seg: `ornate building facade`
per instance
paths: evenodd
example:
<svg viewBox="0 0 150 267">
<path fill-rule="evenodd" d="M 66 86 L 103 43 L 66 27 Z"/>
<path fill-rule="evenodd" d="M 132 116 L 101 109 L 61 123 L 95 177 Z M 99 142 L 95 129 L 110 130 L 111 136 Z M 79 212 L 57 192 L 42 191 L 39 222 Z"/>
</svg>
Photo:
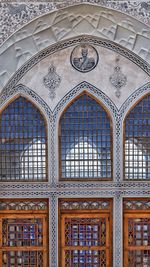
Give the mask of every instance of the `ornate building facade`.
<svg viewBox="0 0 150 267">
<path fill-rule="evenodd" d="M 0 41 L 0 200 L 0 265 L 4 267 L 58 267 L 112 267 L 150 267 L 150 118 L 150 2 L 82 0 L 50 1 L 0 1 L 0 18 L 1 22 Z"/>
</svg>

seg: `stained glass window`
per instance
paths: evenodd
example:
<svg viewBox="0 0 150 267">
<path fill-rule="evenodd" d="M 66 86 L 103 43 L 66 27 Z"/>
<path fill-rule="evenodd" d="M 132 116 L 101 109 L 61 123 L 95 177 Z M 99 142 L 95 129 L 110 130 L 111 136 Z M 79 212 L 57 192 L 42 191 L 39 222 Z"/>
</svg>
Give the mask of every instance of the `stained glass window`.
<svg viewBox="0 0 150 267">
<path fill-rule="evenodd" d="M 127 116 L 125 122 L 125 178 L 128 179 L 150 179 L 150 95 L 148 95 L 141 100 L 130 112 Z"/>
<path fill-rule="evenodd" d="M 8 107 L 4 109 L 0 116 L 0 180 L 8 181 L 15 180 L 28 180 L 33 181 L 46 180 L 46 127 L 44 119 L 42 115 L 36 107 L 24 97 L 19 97 L 11 103 Z"/>
<path fill-rule="evenodd" d="M 111 179 L 112 175 L 112 157 L 111 128 L 111 124 L 110 119 L 107 113 L 104 108 L 88 95 L 84 94 L 74 101 L 66 110 L 63 114 L 60 120 L 60 152 L 61 156 L 60 160 L 61 164 L 61 179 L 73 179 L 96 178 L 104 180 Z"/>
</svg>

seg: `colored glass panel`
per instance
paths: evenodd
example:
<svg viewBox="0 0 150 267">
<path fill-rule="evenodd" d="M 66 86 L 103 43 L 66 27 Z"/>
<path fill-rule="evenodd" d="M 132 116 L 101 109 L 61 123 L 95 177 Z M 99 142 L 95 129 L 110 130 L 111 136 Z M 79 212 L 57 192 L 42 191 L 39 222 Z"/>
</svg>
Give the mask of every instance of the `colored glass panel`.
<svg viewBox="0 0 150 267">
<path fill-rule="evenodd" d="M 106 242 L 106 219 L 104 218 L 88 218 L 90 219 L 84 218 L 66 218 L 65 221 L 65 245 L 68 246 L 105 246 Z"/>
<path fill-rule="evenodd" d="M 3 252 L 2 267 L 43 267 L 43 253 L 40 251 L 6 251 L 8 252 Z"/>
<path fill-rule="evenodd" d="M 128 220 L 128 245 L 131 246 L 150 246 L 150 219 L 146 218 L 131 218 L 129 219 Z"/>
<path fill-rule="evenodd" d="M 46 130 L 44 118 L 36 107 L 24 97 L 19 97 L 10 104 L 0 115 L 0 180 L 10 181 L 13 180 L 28 180 L 32 181 L 41 180 L 46 180 Z"/>
<path fill-rule="evenodd" d="M 134 251 L 129 251 L 128 254 L 128 260 L 129 264 L 128 267 L 149 267 L 150 265 L 150 251 L 148 250 L 139 251 L 141 250 L 132 250 Z"/>
<path fill-rule="evenodd" d="M 125 121 L 125 178 L 128 179 L 150 179 L 150 95 L 148 95 L 135 106 L 130 112 L 127 117 Z"/>
<path fill-rule="evenodd" d="M 61 177 L 69 179 L 70 178 L 77 179 L 92 178 L 111 179 L 112 172 L 111 137 L 110 120 L 106 111 L 94 100 L 89 96 L 85 94 L 81 96 L 72 103 L 64 113 L 60 120 L 61 132 L 60 130 L 61 160 Z"/>
<path fill-rule="evenodd" d="M 42 219 L 21 219 L 17 218 L 19 219 L 3 219 L 2 224 L 3 245 L 4 246 L 12 246 L 10 247 L 17 246 L 41 246 L 43 242 L 42 237 L 43 239 L 43 226 Z"/>
<path fill-rule="evenodd" d="M 91 250 L 67 250 L 65 253 L 65 266 L 68 267 L 106 267 L 106 253 L 105 251 Z"/>
</svg>

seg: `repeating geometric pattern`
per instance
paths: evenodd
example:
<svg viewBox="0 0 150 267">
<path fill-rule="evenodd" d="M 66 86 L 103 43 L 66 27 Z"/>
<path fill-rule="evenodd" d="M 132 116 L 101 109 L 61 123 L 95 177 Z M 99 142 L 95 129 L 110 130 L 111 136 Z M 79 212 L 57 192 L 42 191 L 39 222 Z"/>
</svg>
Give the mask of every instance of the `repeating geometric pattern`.
<svg viewBox="0 0 150 267">
<path fill-rule="evenodd" d="M 115 162 L 117 162 L 116 167 L 116 172 L 115 177 L 119 184 L 108 183 L 104 182 L 104 186 L 103 184 L 102 187 L 108 187 L 115 188 L 117 184 L 117 186 L 121 188 L 122 186 L 127 187 L 133 187 L 139 186 L 132 181 L 131 184 L 126 185 L 120 181 L 121 173 L 120 166 L 121 144 L 121 132 L 122 122 L 124 115 L 127 111 L 126 108 L 130 109 L 130 106 L 134 103 L 135 99 L 139 98 L 141 94 L 148 92 L 150 87 L 149 83 L 135 91 L 119 110 L 117 108 L 104 93 L 103 94 L 100 90 L 86 82 L 82 82 L 65 96 L 58 104 L 53 112 L 49 108 L 46 103 L 31 90 L 22 85 L 18 85 L 17 87 L 13 87 L 10 94 L 11 97 L 17 93 L 22 92 L 27 93 L 27 95 L 31 95 L 33 99 L 37 99 L 35 100 L 41 105 L 44 112 L 49 119 L 49 122 L 51 126 L 51 138 L 50 142 L 51 146 L 51 151 L 53 160 L 50 164 L 50 169 L 52 169 L 53 177 L 51 177 L 53 185 L 56 189 L 57 185 L 56 180 L 56 172 L 57 166 L 54 165 L 56 164 L 54 143 L 56 132 L 57 122 L 60 115 L 64 107 L 75 97 L 85 89 L 94 96 L 102 101 L 108 109 L 111 115 L 113 116 L 114 126 L 116 122 L 116 135 L 114 141 L 116 144 L 116 158 Z M 8 96 L 9 95 L 7 91 L 4 91 L 1 97 L 1 102 L 2 106 L 5 103 Z M 64 188 L 76 188 L 75 182 L 70 184 L 60 184 L 59 187 Z M 90 187 L 92 183 L 88 183 L 84 184 L 80 183 L 81 188 Z M 149 187 L 149 184 L 145 183 L 147 184 L 142 184 L 142 187 Z M 38 187 L 47 187 L 47 185 L 35 185 Z M 28 187 L 28 185 L 24 185 L 22 186 Z M 97 185 L 96 181 L 94 184 Z M 5 189 L 5 185 L 3 185 Z M 20 185 L 15 185 L 18 186 Z"/>
<path fill-rule="evenodd" d="M 27 0 L 19 2 L 15 0 L 11 4 L 11 0 L 6 2 L 8 3 L 2 1 L 0 6 L 1 10 L 0 22 L 1 26 L 1 33 L 0 44 L 9 37 L 17 26 L 17 30 L 24 25 L 37 17 L 62 8 L 68 7 L 72 5 L 83 3 L 87 3 L 96 4 L 97 6 L 101 6 L 113 9 L 132 16 L 141 21 L 145 23 L 150 24 L 149 13 L 150 12 L 149 3 L 145 2 L 137 1 L 136 4 L 132 4 L 132 2 L 126 1 L 109 1 L 103 0 L 105 1 L 89 0 L 74 0 L 70 1 L 70 0 L 61 1 L 56 0 L 56 1 L 43 1 L 36 0 L 29 4 Z M 4 19 L 7 18 L 7 20 Z"/>
<path fill-rule="evenodd" d="M 145 16 L 144 19 L 144 23 L 141 23 L 143 15 L 140 15 L 140 21 L 135 20 L 133 16 L 137 9 L 142 5 L 141 10 L 141 14 L 149 14 L 149 4 L 144 2 L 137 5 L 133 4 L 132 8 L 131 16 L 127 16 L 127 6 L 129 2 L 120 1 L 123 11 L 124 12 L 118 12 L 119 8 L 115 5 L 120 2 L 118 0 L 111 3 L 116 7 L 113 9 L 109 9 L 109 1 L 100 1 L 99 5 L 91 5 L 91 7 L 77 4 L 73 6 L 69 6 L 65 9 L 59 10 L 53 6 L 53 3 L 39 4 L 35 3 L 35 11 L 34 8 L 34 3 L 19 3 L 13 4 L 9 3 L 1 4 L 0 14 L 2 18 L 1 25 L 2 23 L 1 38 L 2 45 L 0 48 L 0 87 L 2 89 L 19 68 L 25 64 L 29 60 L 38 53 L 57 42 L 61 42 L 72 37 L 80 36 L 81 34 L 88 35 L 93 35 L 108 40 L 128 49 L 134 53 L 147 62 L 149 62 L 150 55 L 149 44 L 150 40 L 149 33 L 149 26 L 145 24 Z M 19 29 L 18 31 L 14 32 L 19 24 L 24 21 L 28 22 L 28 17 L 27 13 L 32 13 L 30 23 Z M 101 2 L 106 2 L 106 7 L 100 7 Z M 36 12 L 37 14 L 36 19 L 32 20 Z M 10 61 L 13 62 L 10 67 Z M 49 9 L 52 4 L 53 8 Z M 49 10 L 54 11 L 49 13 Z"/>
<path fill-rule="evenodd" d="M 27 201 L 29 200 L 23 201 L 15 201 L 17 202 L 13 201 L 13 203 L 11 200 L 5 201 L 0 200 L 0 208 L 1 212 L 3 210 L 46 210 L 48 208 L 48 204 L 47 201 L 43 200 L 39 201 Z"/>
<path fill-rule="evenodd" d="M 58 210 L 58 198 L 85 198 L 89 197 L 98 198 L 107 198 L 109 197 L 114 199 L 113 203 L 114 215 L 113 221 L 114 221 L 113 231 L 114 235 L 114 254 L 113 263 L 115 267 L 121 267 L 122 261 L 122 199 L 130 197 L 144 197 L 150 195 L 150 182 L 126 182 L 121 180 L 121 172 L 120 161 L 122 150 L 121 146 L 122 138 L 122 125 L 125 117 L 128 111 L 141 97 L 143 95 L 148 93 L 150 89 L 150 83 L 143 86 L 134 92 L 126 101 L 119 110 L 117 108 L 113 103 L 102 91 L 85 81 L 74 88 L 61 100 L 52 112 L 49 107 L 35 92 L 23 85 L 16 85 L 27 70 L 28 70 L 41 59 L 35 56 L 35 59 L 22 69 L 11 82 L 7 88 L 2 92 L 0 103 L 1 107 L 4 107 L 7 102 L 16 95 L 20 93 L 32 99 L 36 103 L 43 112 L 50 126 L 49 129 L 51 133 L 49 140 L 51 149 L 50 153 L 52 159 L 49 166 L 50 173 L 54 175 L 50 177 L 50 181 L 46 183 L 37 183 L 31 184 L 21 183 L 6 183 L 1 184 L 0 196 L 2 199 L 15 198 L 17 199 L 22 198 L 49 198 L 50 200 L 49 230 L 50 234 L 50 262 L 52 267 L 57 267 L 58 238 L 57 234 Z M 103 102 L 109 111 L 113 119 L 113 123 L 115 126 L 114 136 L 115 148 L 115 158 L 116 168 L 114 172 L 114 181 L 108 182 L 104 182 L 68 183 L 57 182 L 57 168 L 55 154 L 55 141 L 54 136 L 55 136 L 58 119 L 66 105 L 75 97 L 85 89 L 96 98 Z M 45 50 L 43 58 L 47 55 Z M 111 50 L 117 48 L 112 46 Z M 148 66 L 144 65 L 142 66 L 146 66 L 146 71 Z"/>
<path fill-rule="evenodd" d="M 106 200 L 107 201 L 103 200 L 99 201 L 101 200 L 96 201 L 98 200 L 92 201 L 93 200 L 89 201 L 90 200 L 86 201 L 76 201 L 66 200 L 68 201 L 61 200 L 60 203 L 60 209 L 63 210 L 84 210 L 82 209 L 87 210 L 85 209 L 90 210 L 88 209 L 95 210 L 106 210 L 110 208 L 110 202 Z"/>
</svg>

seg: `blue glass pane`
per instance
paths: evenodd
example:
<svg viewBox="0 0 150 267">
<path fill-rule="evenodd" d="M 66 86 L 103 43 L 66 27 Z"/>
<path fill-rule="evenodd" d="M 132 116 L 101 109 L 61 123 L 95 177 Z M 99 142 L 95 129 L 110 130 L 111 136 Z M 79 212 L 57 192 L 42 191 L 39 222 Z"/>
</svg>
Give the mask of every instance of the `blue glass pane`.
<svg viewBox="0 0 150 267">
<path fill-rule="evenodd" d="M 42 115 L 36 107 L 24 97 L 19 97 L 13 102 L 1 113 L 0 118 L 0 180 L 12 180 L 19 179 L 24 180 L 31 179 L 29 180 L 45 179 L 46 177 L 46 134 L 45 123 L 44 119 Z"/>
<path fill-rule="evenodd" d="M 60 122 L 61 126 L 61 148 L 62 172 L 62 178 L 89 178 L 110 179 L 112 174 L 111 167 L 108 169 L 106 166 L 104 172 L 102 159 L 105 160 L 105 166 L 109 165 L 111 166 L 111 143 L 110 120 L 106 111 L 94 100 L 89 96 L 85 94 L 81 96 L 72 103 L 65 112 L 61 118 Z"/>
<path fill-rule="evenodd" d="M 67 250 L 65 254 L 65 266 L 68 267 L 106 267 L 106 252 L 102 250 L 103 251 L 93 250 L 75 250 L 71 251 Z"/>
<path fill-rule="evenodd" d="M 150 95 L 148 95 L 141 100 L 131 111 L 128 115 L 125 122 L 125 135 L 126 139 L 125 148 L 125 178 L 128 179 L 150 179 L 150 124 Z"/>
</svg>

